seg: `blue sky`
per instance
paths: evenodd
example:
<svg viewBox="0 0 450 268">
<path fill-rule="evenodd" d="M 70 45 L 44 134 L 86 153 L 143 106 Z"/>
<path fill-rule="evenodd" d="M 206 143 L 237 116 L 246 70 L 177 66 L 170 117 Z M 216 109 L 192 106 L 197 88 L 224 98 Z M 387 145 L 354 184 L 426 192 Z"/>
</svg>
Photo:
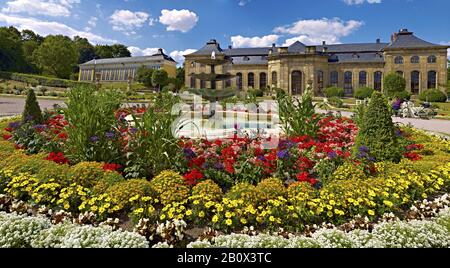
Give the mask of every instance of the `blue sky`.
<svg viewBox="0 0 450 268">
<path fill-rule="evenodd" d="M 224 48 L 231 44 L 235 47 L 268 46 L 273 43 L 280 45 L 287 45 L 297 40 L 310 44 L 317 44 L 324 40 L 329 43 L 374 42 L 377 37 L 388 43 L 391 34 L 401 28 L 407 28 L 425 40 L 436 43 L 450 44 L 450 1 L 445 0 L 276 0 L 0 0 L 0 26 L 12 25 L 21 29 L 29 28 L 43 35 L 52 34 L 79 35 L 87 38 L 93 43 L 113 43 L 118 42 L 127 45 L 134 55 L 153 54 L 160 46 L 180 62 L 183 54 L 199 48 L 209 39 L 216 38 Z"/>
</svg>

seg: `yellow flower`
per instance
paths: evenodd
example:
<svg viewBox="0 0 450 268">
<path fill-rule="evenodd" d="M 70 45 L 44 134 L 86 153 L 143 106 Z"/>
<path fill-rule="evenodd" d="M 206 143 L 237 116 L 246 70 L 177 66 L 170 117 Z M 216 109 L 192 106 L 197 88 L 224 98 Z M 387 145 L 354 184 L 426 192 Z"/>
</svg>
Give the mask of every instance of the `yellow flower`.
<svg viewBox="0 0 450 268">
<path fill-rule="evenodd" d="M 270 216 L 269 219 L 269 221 L 274 222 L 275 221 L 275 217 L 274 216 Z"/>
<path fill-rule="evenodd" d="M 192 215 L 192 210 L 187 210 L 186 213 L 187 217 L 188 216 Z"/>
<path fill-rule="evenodd" d="M 200 211 L 198 215 L 200 218 L 201 218 L 205 217 L 205 212 L 204 211 Z"/>
<path fill-rule="evenodd" d="M 247 220 L 243 218 L 242 219 L 241 217 L 240 222 L 245 225 L 246 223 L 247 225 Z"/>
<path fill-rule="evenodd" d="M 388 200 L 384 200 L 383 202 L 386 206 L 391 207 L 393 206 L 393 203 L 392 202 Z"/>
<path fill-rule="evenodd" d="M 232 216 L 233 215 L 229 212 L 226 212 L 225 215 L 226 218 L 231 218 Z"/>
<path fill-rule="evenodd" d="M 225 221 L 226 225 L 231 226 L 232 224 L 232 220 L 230 219 L 228 219 Z"/>
<path fill-rule="evenodd" d="M 368 210 L 368 214 L 371 216 L 374 216 L 375 214 L 376 213 L 372 210 Z"/>
<path fill-rule="evenodd" d="M 422 198 L 426 199 L 428 197 L 426 193 L 423 193 L 422 196 Z"/>
<path fill-rule="evenodd" d="M 214 223 L 218 222 L 219 218 L 217 215 L 214 215 L 212 219 L 213 224 Z"/>
<path fill-rule="evenodd" d="M 165 220 L 166 219 L 166 215 L 164 214 L 163 213 L 160 217 L 160 220 Z"/>
</svg>

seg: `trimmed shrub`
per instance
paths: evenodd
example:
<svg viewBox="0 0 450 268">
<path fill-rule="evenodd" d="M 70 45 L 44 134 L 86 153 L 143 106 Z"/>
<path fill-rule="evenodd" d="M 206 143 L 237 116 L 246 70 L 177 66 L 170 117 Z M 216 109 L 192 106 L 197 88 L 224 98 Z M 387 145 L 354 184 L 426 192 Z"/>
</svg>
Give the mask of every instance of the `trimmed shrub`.
<svg viewBox="0 0 450 268">
<path fill-rule="evenodd" d="M 254 185 L 247 183 L 239 183 L 235 185 L 234 185 L 226 195 L 226 197 L 232 200 L 237 200 L 241 199 L 245 202 L 247 202 L 250 204 L 256 204 L 258 201 L 259 197 L 256 191 L 256 187 Z"/>
<path fill-rule="evenodd" d="M 398 92 L 406 91 L 406 80 L 402 77 L 396 73 L 390 73 L 384 77 L 384 90 L 385 94 L 389 97 L 393 97 L 397 91 Z"/>
<path fill-rule="evenodd" d="M 151 185 L 153 189 L 156 193 L 162 204 L 165 205 L 175 202 L 181 202 L 185 200 L 189 197 L 190 190 L 186 183 L 184 179 L 179 173 L 172 171 L 163 171 L 151 181 Z"/>
<path fill-rule="evenodd" d="M 76 165 L 71 167 L 68 173 L 69 180 L 82 186 L 89 188 L 94 186 L 98 181 L 98 180 L 102 178 L 105 172 L 103 169 L 103 164 L 95 162 L 81 162 Z"/>
<path fill-rule="evenodd" d="M 435 89 L 429 89 L 420 93 L 419 98 L 421 101 L 436 102 L 446 102 L 447 100 L 447 95 L 443 92 L 441 90 Z"/>
<path fill-rule="evenodd" d="M 193 187 L 192 192 L 192 196 L 199 196 L 206 197 L 210 199 L 215 201 L 219 201 L 222 199 L 223 195 L 222 189 L 216 183 L 211 180 L 207 180 L 197 184 L 197 185 Z"/>
<path fill-rule="evenodd" d="M 311 185 L 310 183 L 306 182 L 295 182 L 289 185 L 287 190 L 289 199 L 293 200 L 294 199 L 300 195 L 311 196 L 313 196 L 315 191 L 315 190 Z"/>
<path fill-rule="evenodd" d="M 106 192 L 114 202 L 116 204 L 120 207 L 125 210 L 130 209 L 131 205 L 129 199 L 138 195 L 142 197 L 147 196 L 151 197 L 155 195 L 154 191 L 153 191 L 151 183 L 144 179 L 132 179 L 130 180 L 126 180 L 115 184 L 109 188 L 108 188 Z"/>
<path fill-rule="evenodd" d="M 354 96 L 356 99 L 363 100 L 371 97 L 375 89 L 367 87 L 361 87 L 363 88 L 359 88 L 355 91 Z"/>
<path fill-rule="evenodd" d="M 410 93 L 405 90 L 406 91 L 402 91 L 393 93 L 392 98 L 396 98 L 404 101 L 406 100 L 410 100 L 411 98 L 411 93 Z"/>
<path fill-rule="evenodd" d="M 329 98 L 328 102 L 333 106 L 337 108 L 341 108 L 345 105 L 344 104 L 343 100 L 339 97 L 333 97 Z"/>
<path fill-rule="evenodd" d="M 43 121 L 42 112 L 38 103 L 34 91 L 35 90 L 29 89 L 27 95 L 24 111 L 23 110 L 22 118 L 23 122 L 33 121 L 33 122 L 37 124 L 41 124 Z"/>
<path fill-rule="evenodd" d="M 324 93 L 327 98 L 336 97 L 344 97 L 345 93 L 344 89 L 342 88 L 334 87 L 330 87 L 325 89 Z"/>
<path fill-rule="evenodd" d="M 396 129 L 392 120 L 392 113 L 385 97 L 380 92 L 374 92 L 366 111 L 365 110 L 363 121 L 362 119 L 359 126 L 359 132 L 355 142 L 355 156 L 363 152 L 375 158 L 376 162 L 388 160 L 388 161 L 399 162 L 402 156 L 397 136 L 396 135 Z"/>
<path fill-rule="evenodd" d="M 256 190 L 257 194 L 259 195 L 259 199 L 266 201 L 271 199 L 275 199 L 279 197 L 285 197 L 287 193 L 287 190 L 283 183 L 280 179 L 274 178 L 269 178 L 262 181 L 257 185 Z"/>
<path fill-rule="evenodd" d="M 64 88 L 73 87 L 79 85 L 89 85 L 89 83 L 83 82 L 74 81 L 62 79 L 48 77 L 28 74 L 15 73 L 5 72 L 0 71 L 0 78 L 2 79 L 11 80 L 15 81 L 29 84 L 36 83 L 32 81 L 37 81 L 38 85 L 50 87 L 57 87 Z"/>
</svg>

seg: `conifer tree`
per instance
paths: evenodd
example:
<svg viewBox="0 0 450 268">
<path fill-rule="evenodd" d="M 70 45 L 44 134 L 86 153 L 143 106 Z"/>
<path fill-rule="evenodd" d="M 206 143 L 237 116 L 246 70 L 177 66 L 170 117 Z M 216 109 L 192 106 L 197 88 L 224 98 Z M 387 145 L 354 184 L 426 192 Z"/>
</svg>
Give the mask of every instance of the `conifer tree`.
<svg viewBox="0 0 450 268">
<path fill-rule="evenodd" d="M 33 89 L 29 89 L 27 95 L 25 106 L 22 116 L 22 118 L 23 122 L 27 122 L 32 121 L 36 124 L 41 124 L 43 121 L 42 113 L 40 107 L 38 103 Z"/>
</svg>

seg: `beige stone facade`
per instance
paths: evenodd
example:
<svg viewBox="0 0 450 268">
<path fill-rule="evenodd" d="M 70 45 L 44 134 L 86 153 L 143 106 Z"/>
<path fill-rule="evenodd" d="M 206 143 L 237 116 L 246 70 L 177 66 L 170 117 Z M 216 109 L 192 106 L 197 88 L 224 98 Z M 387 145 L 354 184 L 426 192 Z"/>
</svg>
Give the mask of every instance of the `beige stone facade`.
<svg viewBox="0 0 450 268">
<path fill-rule="evenodd" d="M 215 55 L 223 55 L 228 58 L 229 62 L 219 66 L 215 66 L 215 73 L 220 74 L 232 74 L 235 78 L 222 82 L 217 82 L 217 88 L 235 88 L 241 90 L 264 88 L 281 88 L 293 94 L 301 94 L 310 85 L 316 94 L 320 95 L 326 87 L 335 86 L 344 88 L 347 95 L 352 95 L 358 87 L 369 87 L 379 90 L 383 90 L 383 79 L 385 75 L 394 72 L 400 72 L 406 80 L 408 91 L 417 94 L 429 88 L 435 88 L 444 89 L 447 82 L 447 46 L 436 45 L 419 39 L 412 33 L 404 29 L 393 35 L 390 43 L 381 43 L 379 39 L 374 43 L 329 45 L 325 43 L 317 46 L 307 46 L 299 42 L 287 47 L 251 48 L 230 48 L 223 50 L 215 40 L 208 42 L 205 47 L 196 52 L 185 56 L 186 88 L 208 88 L 211 83 L 193 78 L 192 74 L 211 73 L 210 66 L 199 64 L 195 60 L 209 58 L 214 50 Z"/>
</svg>

